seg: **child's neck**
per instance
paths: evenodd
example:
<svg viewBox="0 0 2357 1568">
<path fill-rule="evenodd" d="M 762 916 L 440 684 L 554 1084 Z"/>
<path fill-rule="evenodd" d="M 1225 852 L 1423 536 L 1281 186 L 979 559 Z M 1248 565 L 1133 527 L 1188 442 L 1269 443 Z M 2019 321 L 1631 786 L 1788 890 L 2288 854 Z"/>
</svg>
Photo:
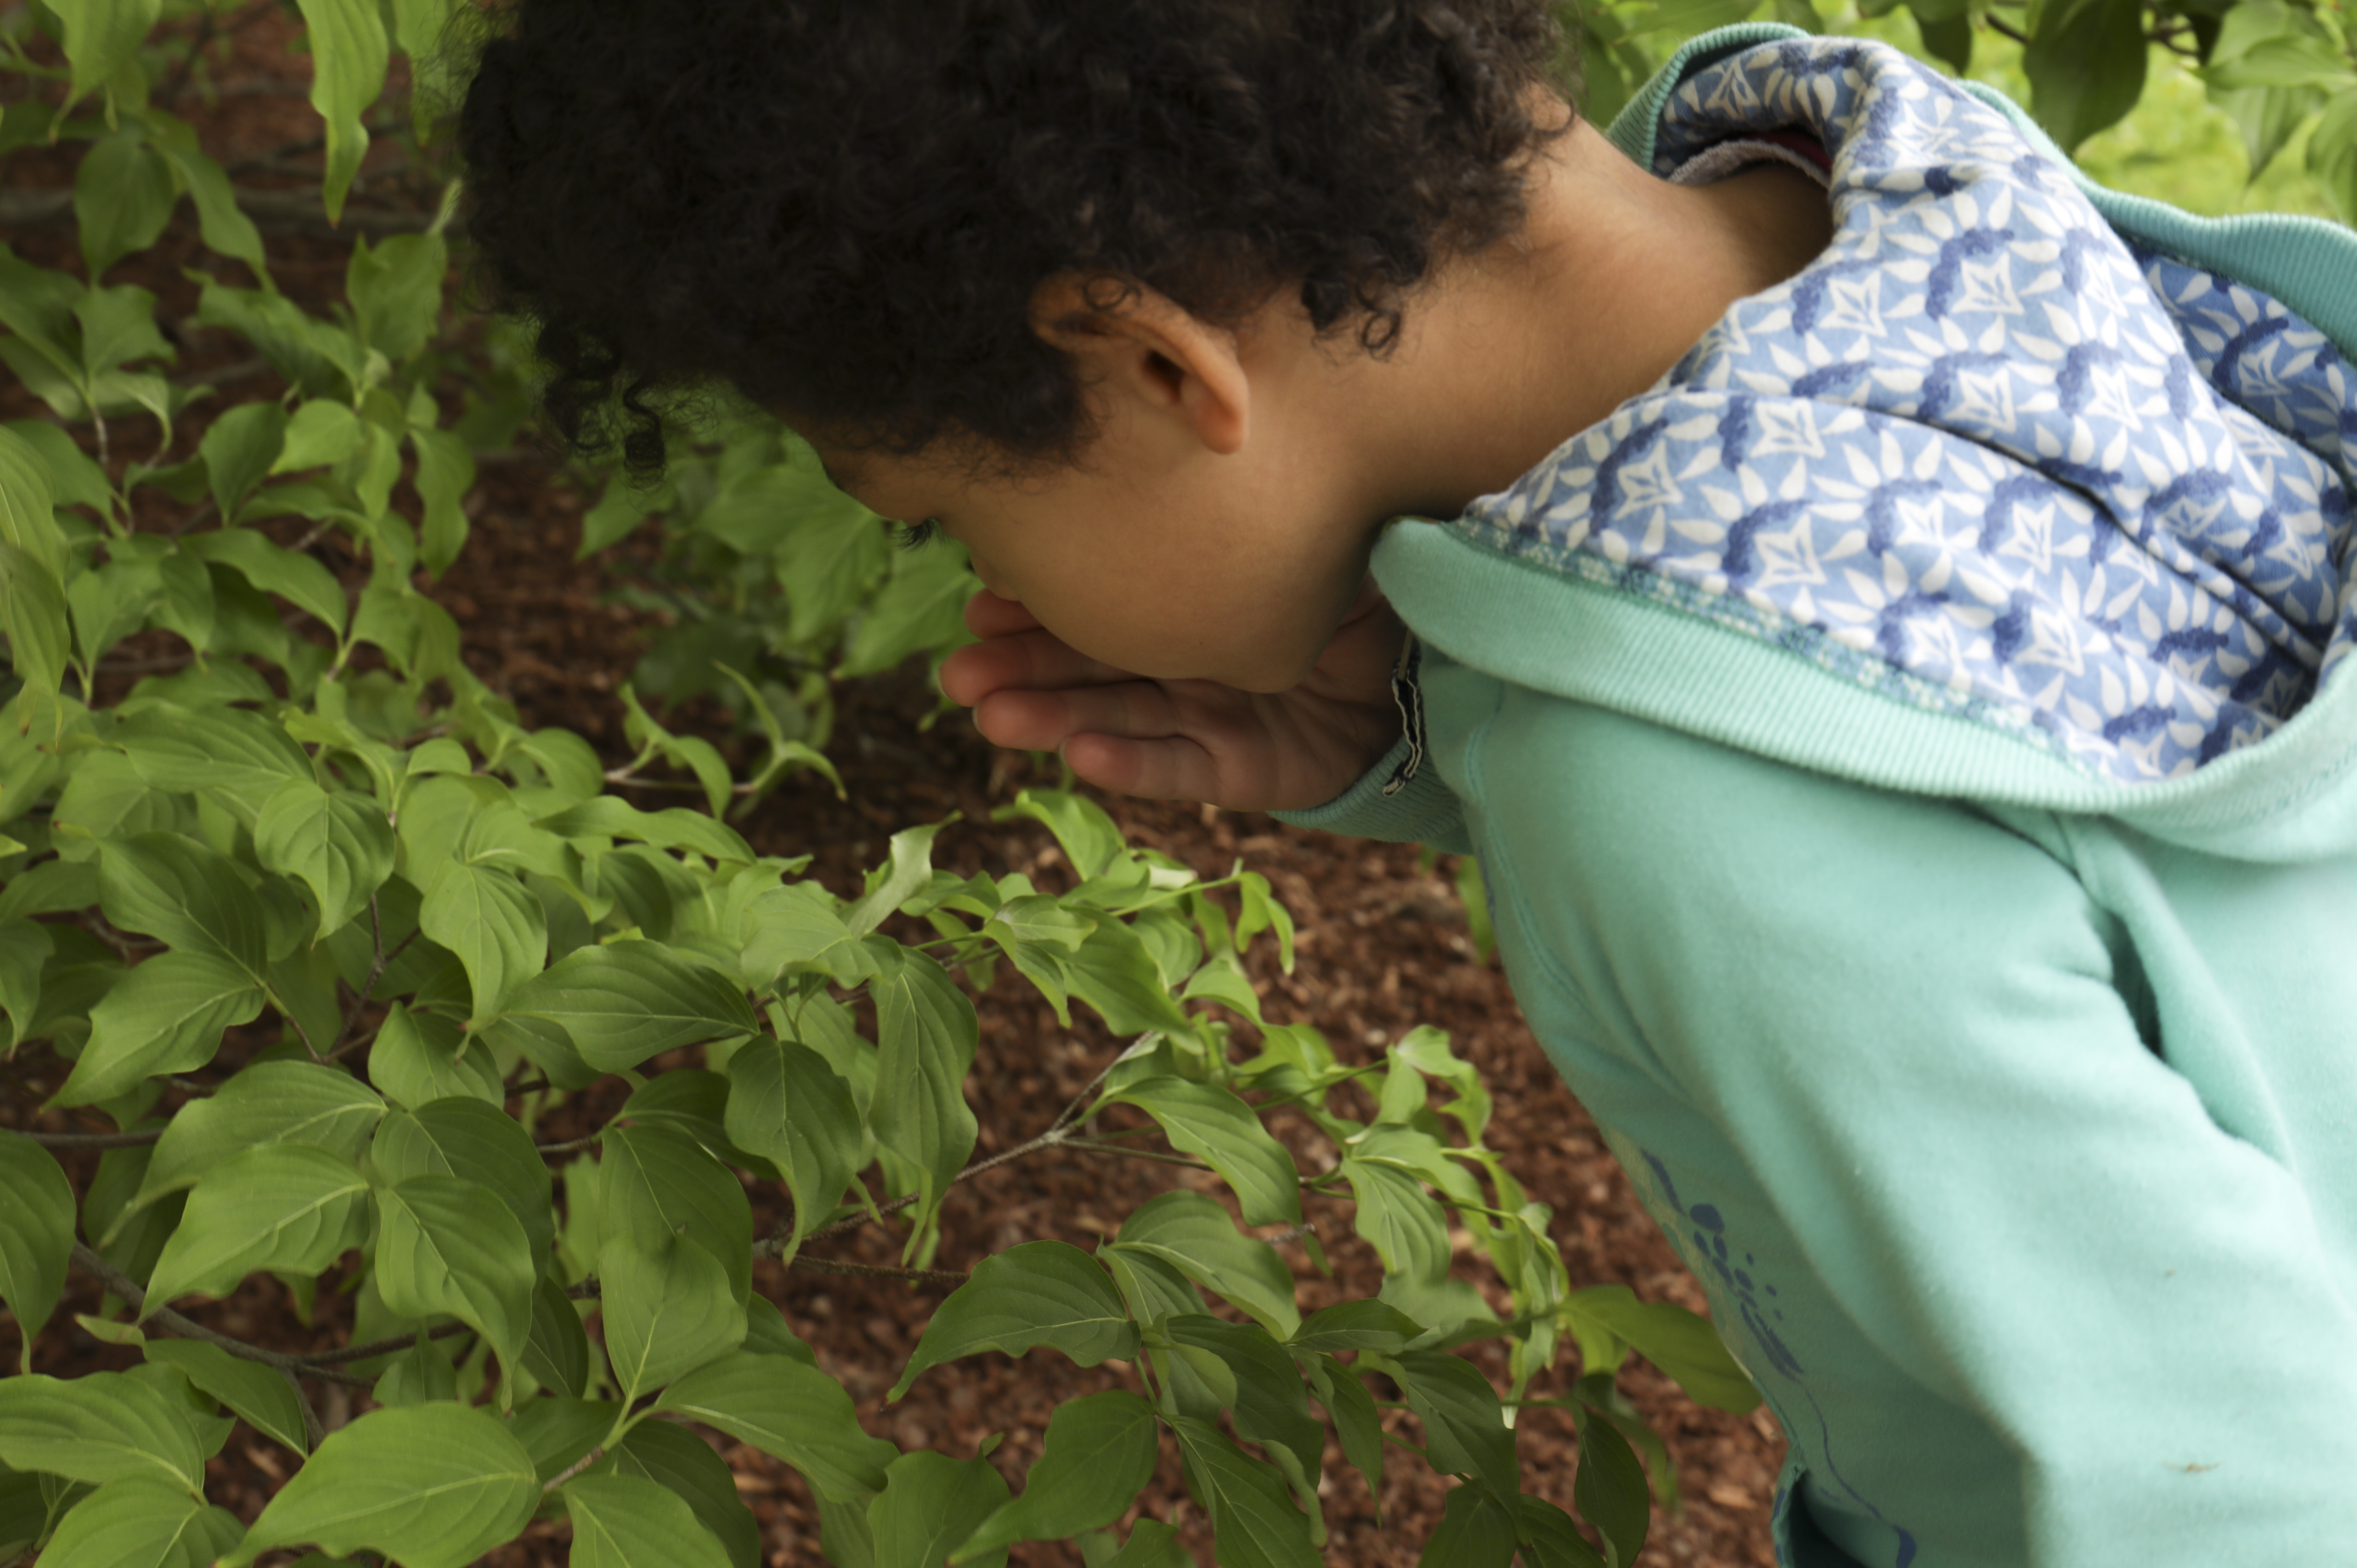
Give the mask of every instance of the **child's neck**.
<svg viewBox="0 0 2357 1568">
<path fill-rule="evenodd" d="M 1394 356 L 1359 362 L 1351 394 L 1370 480 L 1386 492 L 1372 499 L 1380 513 L 1454 516 L 1475 497 L 1505 488 L 1564 441 L 1655 382 L 1737 299 L 1772 285 L 1803 268 L 1829 242 L 1833 227 L 1825 194 L 1799 170 L 1770 162 L 1706 187 L 1675 187 L 1639 168 L 1584 123 L 1554 145 L 1534 174 L 1528 224 L 1519 236 L 1447 270 L 1409 306 L 1407 337 Z"/>
</svg>

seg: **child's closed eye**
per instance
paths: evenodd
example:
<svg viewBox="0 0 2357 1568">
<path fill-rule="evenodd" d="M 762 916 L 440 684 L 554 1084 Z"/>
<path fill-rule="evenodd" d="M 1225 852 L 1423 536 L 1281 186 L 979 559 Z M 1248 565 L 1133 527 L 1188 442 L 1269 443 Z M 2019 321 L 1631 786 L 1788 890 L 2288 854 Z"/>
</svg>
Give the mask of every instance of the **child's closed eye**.
<svg viewBox="0 0 2357 1568">
<path fill-rule="evenodd" d="M 899 523 L 894 524 L 894 543 L 899 548 L 906 550 L 920 549 L 934 542 L 942 533 L 938 518 L 928 518 L 915 524 Z"/>
</svg>

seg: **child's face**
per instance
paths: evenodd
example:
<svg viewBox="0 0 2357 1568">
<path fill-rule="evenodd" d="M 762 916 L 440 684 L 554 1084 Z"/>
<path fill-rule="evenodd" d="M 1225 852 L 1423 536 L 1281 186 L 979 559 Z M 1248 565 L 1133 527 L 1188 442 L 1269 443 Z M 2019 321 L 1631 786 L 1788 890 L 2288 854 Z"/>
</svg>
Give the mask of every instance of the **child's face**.
<svg viewBox="0 0 2357 1568">
<path fill-rule="evenodd" d="M 1118 421 L 1093 444 L 1083 465 L 1019 478 L 976 478 L 965 465 L 871 455 L 826 456 L 830 476 L 875 512 L 911 522 L 936 518 L 944 532 L 968 547 L 975 572 L 993 593 L 1023 605 L 1057 639 L 1114 671 L 1161 680 L 1203 679 L 1250 691 L 1277 692 L 1296 685 L 1316 662 L 1364 578 L 1372 530 L 1346 487 L 1327 482 L 1314 454 L 1294 447 L 1294 461 L 1273 460 L 1283 441 L 1257 439 L 1243 451 L 1216 455 L 1189 442 L 1161 440 L 1155 427 L 1122 429 Z"/>
</svg>

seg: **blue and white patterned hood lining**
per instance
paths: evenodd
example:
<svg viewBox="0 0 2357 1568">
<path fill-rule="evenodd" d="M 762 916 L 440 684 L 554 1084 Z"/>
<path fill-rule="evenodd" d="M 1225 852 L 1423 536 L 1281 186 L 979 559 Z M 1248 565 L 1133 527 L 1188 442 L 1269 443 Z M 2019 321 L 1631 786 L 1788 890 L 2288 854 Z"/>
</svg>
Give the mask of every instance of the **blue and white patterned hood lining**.
<svg viewBox="0 0 2357 1568">
<path fill-rule="evenodd" d="M 2357 376 L 2327 338 L 2262 293 L 2121 241 L 2054 162 L 2029 147 L 2001 115 L 1892 48 L 1845 39 L 1762 45 L 1701 70 L 1677 91 L 1660 122 L 1654 168 L 1664 176 L 1746 131 L 1807 130 L 1832 154 L 1833 245 L 1800 275 L 1737 305 L 1657 385 L 1564 446 L 1507 491 L 1478 500 L 1459 524 L 1493 549 L 1663 602 L 1771 642 L 1896 699 L 2003 728 L 2049 746 L 2091 774 L 2130 782 L 2172 778 L 2271 734 L 2297 713 L 2357 640 L 2351 495 L 2357 488 Z"/>
</svg>

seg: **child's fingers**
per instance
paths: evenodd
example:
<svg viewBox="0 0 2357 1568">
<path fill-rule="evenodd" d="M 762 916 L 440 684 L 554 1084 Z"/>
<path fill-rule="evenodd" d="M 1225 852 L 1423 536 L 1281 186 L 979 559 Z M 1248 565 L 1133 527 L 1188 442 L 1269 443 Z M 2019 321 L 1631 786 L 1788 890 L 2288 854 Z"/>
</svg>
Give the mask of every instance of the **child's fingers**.
<svg viewBox="0 0 2357 1568">
<path fill-rule="evenodd" d="M 1056 750 L 1079 733 L 1092 732 L 1129 739 L 1160 739 L 1179 732 L 1178 709 L 1162 689 L 1152 682 L 1132 680 L 1118 684 L 1044 690 L 1015 685 L 986 693 L 974 705 L 975 725 L 994 744 L 1012 749 Z"/>
<path fill-rule="evenodd" d="M 1009 690 L 1049 691 L 1135 681 L 1134 675 L 1082 655 L 1049 632 L 1035 628 L 993 638 L 954 650 L 943 663 L 941 679 L 944 694 L 965 706 L 975 706 L 994 693 Z"/>
<path fill-rule="evenodd" d="M 1003 597 L 985 588 L 978 592 L 969 600 L 964 611 L 965 625 L 975 636 L 985 639 L 1003 637 L 1039 628 L 1041 623 L 1018 601 Z"/>
<path fill-rule="evenodd" d="M 1182 736 L 1153 739 L 1139 739 L 1087 732 L 1071 736 L 1062 748 L 1063 759 L 1076 776 L 1091 784 L 1135 798 L 1218 801 L 1222 791 L 1218 762 L 1197 741 Z"/>
</svg>

